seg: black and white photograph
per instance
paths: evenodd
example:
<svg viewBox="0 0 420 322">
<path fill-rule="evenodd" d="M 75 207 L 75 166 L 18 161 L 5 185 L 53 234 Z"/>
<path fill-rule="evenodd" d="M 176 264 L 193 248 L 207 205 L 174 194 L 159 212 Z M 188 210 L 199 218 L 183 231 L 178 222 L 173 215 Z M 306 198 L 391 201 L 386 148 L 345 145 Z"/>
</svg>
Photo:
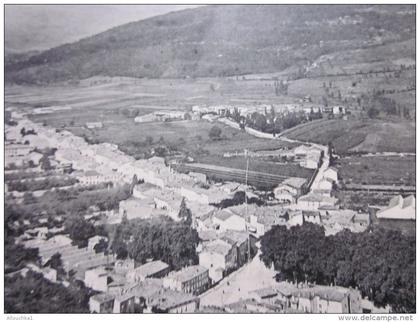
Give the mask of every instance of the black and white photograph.
<svg viewBox="0 0 420 322">
<path fill-rule="evenodd" d="M 348 3 L 197 4 L 95 3 L 3 3 L 3 160 L 3 293 L 3 316 L 10 320 L 38 320 L 59 321 L 61 314 L 132 314 L 157 313 L 208 315 L 258 313 L 266 317 L 321 321 L 362 320 L 412 321 L 416 312 L 416 4 Z"/>
</svg>

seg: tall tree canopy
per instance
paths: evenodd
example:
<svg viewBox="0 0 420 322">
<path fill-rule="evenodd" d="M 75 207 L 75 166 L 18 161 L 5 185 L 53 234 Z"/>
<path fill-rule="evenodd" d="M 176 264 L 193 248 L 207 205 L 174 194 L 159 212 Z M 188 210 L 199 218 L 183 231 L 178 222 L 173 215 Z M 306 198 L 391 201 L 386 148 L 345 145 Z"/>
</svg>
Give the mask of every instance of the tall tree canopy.
<svg viewBox="0 0 420 322">
<path fill-rule="evenodd" d="M 363 296 L 368 296 L 376 305 L 383 306 L 389 304 L 395 312 L 405 312 L 414 313 L 416 309 L 415 302 L 415 237 L 406 236 L 397 231 L 375 230 L 371 232 L 355 233 L 345 230 L 335 235 L 326 237 L 322 227 L 308 223 L 301 226 L 293 227 L 289 229 L 283 226 L 275 226 L 263 236 L 261 241 L 262 259 L 266 266 L 273 266 L 278 272 L 277 279 L 299 282 L 307 281 L 327 285 L 332 284 L 347 287 L 358 287 L 361 291 Z"/>
</svg>

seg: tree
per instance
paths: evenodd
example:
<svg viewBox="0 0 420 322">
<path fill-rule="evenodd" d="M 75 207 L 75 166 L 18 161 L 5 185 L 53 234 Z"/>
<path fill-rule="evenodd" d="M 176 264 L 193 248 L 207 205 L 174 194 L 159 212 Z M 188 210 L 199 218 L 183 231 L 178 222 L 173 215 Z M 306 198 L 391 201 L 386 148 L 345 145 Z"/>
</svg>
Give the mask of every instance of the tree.
<svg viewBox="0 0 420 322">
<path fill-rule="evenodd" d="M 138 184 L 138 179 L 136 174 L 134 174 L 132 180 L 132 181 L 130 185 L 130 195 L 134 195 L 133 194 L 134 187 Z"/>
<path fill-rule="evenodd" d="M 238 108 L 235 107 L 232 114 L 232 119 L 234 120 L 238 123 L 242 122 L 241 121 L 241 115 L 238 109 Z"/>
<path fill-rule="evenodd" d="M 373 107 L 369 108 L 369 109 L 367 113 L 369 117 L 370 118 L 372 119 L 377 117 L 379 115 L 379 111 Z"/>
<path fill-rule="evenodd" d="M 375 229 L 361 233 L 353 233 L 347 230 L 342 231 L 334 235 L 326 236 L 322 227 L 305 222 L 302 226 L 287 228 L 283 226 L 273 226 L 271 230 L 265 233 L 261 239 L 261 259 L 267 267 L 274 265 L 274 269 L 278 271 L 277 279 L 290 280 L 297 282 L 303 282 L 307 281 L 325 285 L 332 284 L 347 287 L 359 288 L 363 297 L 366 296 L 378 306 L 391 305 L 394 312 L 415 312 L 415 260 L 416 256 L 415 245 L 415 237 L 402 235 L 399 231 L 386 231 L 379 229 Z"/>
<path fill-rule="evenodd" d="M 209 134 L 210 139 L 215 140 L 219 140 L 221 136 L 222 131 L 218 126 L 214 126 L 210 129 Z"/>
<path fill-rule="evenodd" d="M 5 277 L 5 313 L 89 313 L 89 308 L 88 303 L 90 297 L 94 294 L 91 290 L 81 285 L 76 285 L 72 284 L 68 287 L 46 280 L 41 274 L 30 271 L 24 277 L 18 274 L 12 277 Z"/>
<path fill-rule="evenodd" d="M 69 217 L 64 224 L 66 230 L 69 234 L 69 236 L 73 241 L 74 244 L 80 247 L 86 247 L 88 243 L 88 239 L 95 235 L 95 229 L 94 225 L 90 222 L 86 221 L 82 215 L 77 215 Z"/>
<path fill-rule="evenodd" d="M 184 197 L 181 201 L 180 209 L 178 215 L 178 216 L 186 225 L 191 226 L 192 222 L 192 215 L 191 211 L 186 205 L 185 199 Z"/>
<path fill-rule="evenodd" d="M 145 140 L 145 144 L 148 145 L 152 145 L 153 143 L 153 137 L 149 136 L 146 136 Z"/>
<path fill-rule="evenodd" d="M 40 160 L 39 162 L 42 170 L 47 171 L 52 169 L 51 163 L 48 156 L 44 154 Z"/>
<path fill-rule="evenodd" d="M 266 127 L 267 124 L 267 120 L 265 116 L 261 114 L 258 113 L 258 115 L 256 115 L 254 122 L 255 128 L 260 131 L 264 131 Z"/>
</svg>

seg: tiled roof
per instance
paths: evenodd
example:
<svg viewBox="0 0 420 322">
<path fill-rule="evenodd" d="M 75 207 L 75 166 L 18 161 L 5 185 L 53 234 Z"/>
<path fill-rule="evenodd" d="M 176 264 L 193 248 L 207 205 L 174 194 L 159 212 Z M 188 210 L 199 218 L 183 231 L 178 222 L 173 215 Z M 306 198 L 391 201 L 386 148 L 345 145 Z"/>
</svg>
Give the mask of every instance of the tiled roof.
<svg viewBox="0 0 420 322">
<path fill-rule="evenodd" d="M 168 277 L 176 280 L 182 282 L 188 281 L 195 277 L 200 275 L 208 271 L 208 269 L 204 267 L 199 265 L 194 265 L 196 266 L 190 266 L 186 267 L 181 270 L 174 272 L 171 273 Z"/>
<path fill-rule="evenodd" d="M 155 261 L 153 261 L 140 266 L 135 269 L 136 273 L 146 277 L 151 276 L 162 271 L 163 270 L 167 269 L 169 266 L 165 263 L 159 260 Z"/>
</svg>

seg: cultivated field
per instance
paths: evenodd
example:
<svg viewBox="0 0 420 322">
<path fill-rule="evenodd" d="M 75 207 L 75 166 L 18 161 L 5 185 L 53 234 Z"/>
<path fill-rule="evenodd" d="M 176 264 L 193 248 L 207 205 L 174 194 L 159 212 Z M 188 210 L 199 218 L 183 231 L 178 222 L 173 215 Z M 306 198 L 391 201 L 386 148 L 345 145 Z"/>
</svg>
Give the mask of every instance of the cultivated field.
<svg viewBox="0 0 420 322">
<path fill-rule="evenodd" d="M 416 160 L 415 156 L 373 156 L 369 157 L 365 156 L 361 157 L 351 156 L 339 160 L 337 166 L 341 178 L 343 183 L 347 183 L 371 185 L 398 185 L 415 186 L 416 180 L 416 175 L 415 170 Z"/>
<path fill-rule="evenodd" d="M 314 142 L 326 145 L 328 142 L 332 142 L 337 153 L 342 154 L 353 151 L 366 152 L 415 152 L 415 123 L 406 121 L 395 122 L 369 119 L 365 120 L 352 119 L 346 120 L 340 120 L 326 120 L 321 122 L 309 123 L 287 132 L 287 137 L 294 139 L 305 141 Z"/>
</svg>

